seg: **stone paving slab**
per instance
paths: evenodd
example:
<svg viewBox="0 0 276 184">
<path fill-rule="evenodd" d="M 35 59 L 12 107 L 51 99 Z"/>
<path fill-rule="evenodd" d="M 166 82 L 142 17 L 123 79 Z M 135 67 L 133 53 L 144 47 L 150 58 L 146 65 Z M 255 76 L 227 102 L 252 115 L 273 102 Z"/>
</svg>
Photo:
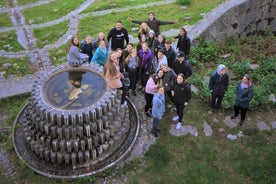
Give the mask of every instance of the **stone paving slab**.
<svg viewBox="0 0 276 184">
<path fill-rule="evenodd" d="M 177 130 L 176 128 L 176 124 L 172 124 L 170 125 L 170 129 L 169 131 L 172 135 L 179 136 L 185 135 L 189 133 L 192 135 L 196 137 L 198 136 L 198 133 L 197 128 L 190 125 L 185 125 L 181 126 L 181 128 Z"/>
<path fill-rule="evenodd" d="M 29 76 L 22 78 L 11 77 L 7 79 L 0 79 L 0 99 L 21 94 L 27 93 L 30 92 L 34 83 L 36 75 L 29 75 Z"/>
<path fill-rule="evenodd" d="M 211 136 L 213 132 L 213 131 L 210 125 L 205 121 L 203 124 L 204 130 L 205 137 L 206 136 Z"/>
<path fill-rule="evenodd" d="M 236 117 L 236 119 L 231 119 L 231 116 L 226 116 L 225 121 L 224 119 L 224 124 L 227 126 L 231 128 L 233 128 L 237 126 L 239 121 Z"/>
<path fill-rule="evenodd" d="M 276 121 L 273 121 L 271 124 L 273 129 L 275 129 L 276 127 Z"/>
<path fill-rule="evenodd" d="M 257 127 L 258 127 L 260 131 L 267 130 L 271 130 L 271 127 L 266 124 L 265 122 L 261 121 L 257 123 Z"/>
</svg>

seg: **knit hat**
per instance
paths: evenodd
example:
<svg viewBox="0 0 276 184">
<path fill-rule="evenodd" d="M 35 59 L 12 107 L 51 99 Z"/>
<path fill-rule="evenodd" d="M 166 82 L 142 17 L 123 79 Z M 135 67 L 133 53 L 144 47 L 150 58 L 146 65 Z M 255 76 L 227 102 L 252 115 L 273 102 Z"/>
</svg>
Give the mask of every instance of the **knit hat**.
<svg viewBox="0 0 276 184">
<path fill-rule="evenodd" d="M 150 29 L 149 34 L 151 33 L 154 34 L 156 33 L 152 30 L 151 31 Z"/>
</svg>

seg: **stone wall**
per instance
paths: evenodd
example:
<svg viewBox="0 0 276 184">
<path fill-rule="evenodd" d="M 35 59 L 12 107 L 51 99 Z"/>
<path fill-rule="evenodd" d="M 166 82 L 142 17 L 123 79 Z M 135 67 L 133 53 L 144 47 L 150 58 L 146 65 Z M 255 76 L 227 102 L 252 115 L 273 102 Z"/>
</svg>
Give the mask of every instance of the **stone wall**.
<svg viewBox="0 0 276 184">
<path fill-rule="evenodd" d="M 244 36 L 267 30 L 271 30 L 275 35 L 276 31 L 276 0 L 231 0 L 224 3 L 220 6 L 205 16 L 203 20 L 197 24 L 192 28 L 190 36 L 194 44 L 196 36 L 201 36 L 208 40 L 214 40 L 221 41 L 225 40 L 225 38 L 233 35 Z"/>
</svg>

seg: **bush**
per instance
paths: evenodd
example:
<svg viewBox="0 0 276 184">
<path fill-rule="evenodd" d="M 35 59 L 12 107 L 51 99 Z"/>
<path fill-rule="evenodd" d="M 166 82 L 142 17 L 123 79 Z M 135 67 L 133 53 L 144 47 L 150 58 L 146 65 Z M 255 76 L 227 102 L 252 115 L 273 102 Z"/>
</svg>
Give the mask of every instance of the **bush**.
<svg viewBox="0 0 276 184">
<path fill-rule="evenodd" d="M 181 5 L 190 5 L 191 4 L 191 0 L 177 0 L 176 2 Z"/>
<path fill-rule="evenodd" d="M 202 38 L 198 38 L 197 41 L 199 41 L 199 44 L 191 49 L 191 53 L 192 57 L 201 62 L 214 62 L 218 60 L 220 55 L 219 49 L 216 43 L 214 42 L 209 42 L 205 40 Z"/>
</svg>

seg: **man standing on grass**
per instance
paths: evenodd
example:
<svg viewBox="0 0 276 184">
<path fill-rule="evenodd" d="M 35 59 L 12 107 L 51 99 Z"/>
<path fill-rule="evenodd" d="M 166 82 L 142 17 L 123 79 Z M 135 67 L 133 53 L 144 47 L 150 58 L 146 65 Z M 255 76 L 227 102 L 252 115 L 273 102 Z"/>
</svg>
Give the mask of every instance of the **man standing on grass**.
<svg viewBox="0 0 276 184">
<path fill-rule="evenodd" d="M 126 46 L 129 42 L 129 38 L 128 33 L 126 29 L 122 27 L 122 22 L 118 20 L 116 23 L 115 27 L 114 27 L 110 30 L 108 35 L 107 38 L 107 39 L 109 43 L 111 39 L 111 50 L 114 51 L 118 48 L 122 49 L 122 51 L 125 47 L 125 40 L 126 42 Z"/>
<path fill-rule="evenodd" d="M 162 25 L 173 24 L 178 23 L 178 20 L 168 21 L 162 21 L 155 18 L 154 12 L 150 11 L 148 14 L 148 20 L 143 21 L 139 20 L 133 20 L 132 18 L 128 17 L 128 20 L 132 22 L 137 24 L 141 24 L 143 22 L 147 23 L 150 28 L 154 31 L 156 37 L 160 34 L 160 30 L 159 26 Z"/>
<path fill-rule="evenodd" d="M 181 73 L 183 73 L 186 81 L 192 74 L 192 70 L 188 60 L 185 60 L 185 54 L 181 51 L 180 50 L 177 54 L 177 58 L 174 62 L 172 66 L 172 68 L 175 72 L 177 75 Z"/>
</svg>

